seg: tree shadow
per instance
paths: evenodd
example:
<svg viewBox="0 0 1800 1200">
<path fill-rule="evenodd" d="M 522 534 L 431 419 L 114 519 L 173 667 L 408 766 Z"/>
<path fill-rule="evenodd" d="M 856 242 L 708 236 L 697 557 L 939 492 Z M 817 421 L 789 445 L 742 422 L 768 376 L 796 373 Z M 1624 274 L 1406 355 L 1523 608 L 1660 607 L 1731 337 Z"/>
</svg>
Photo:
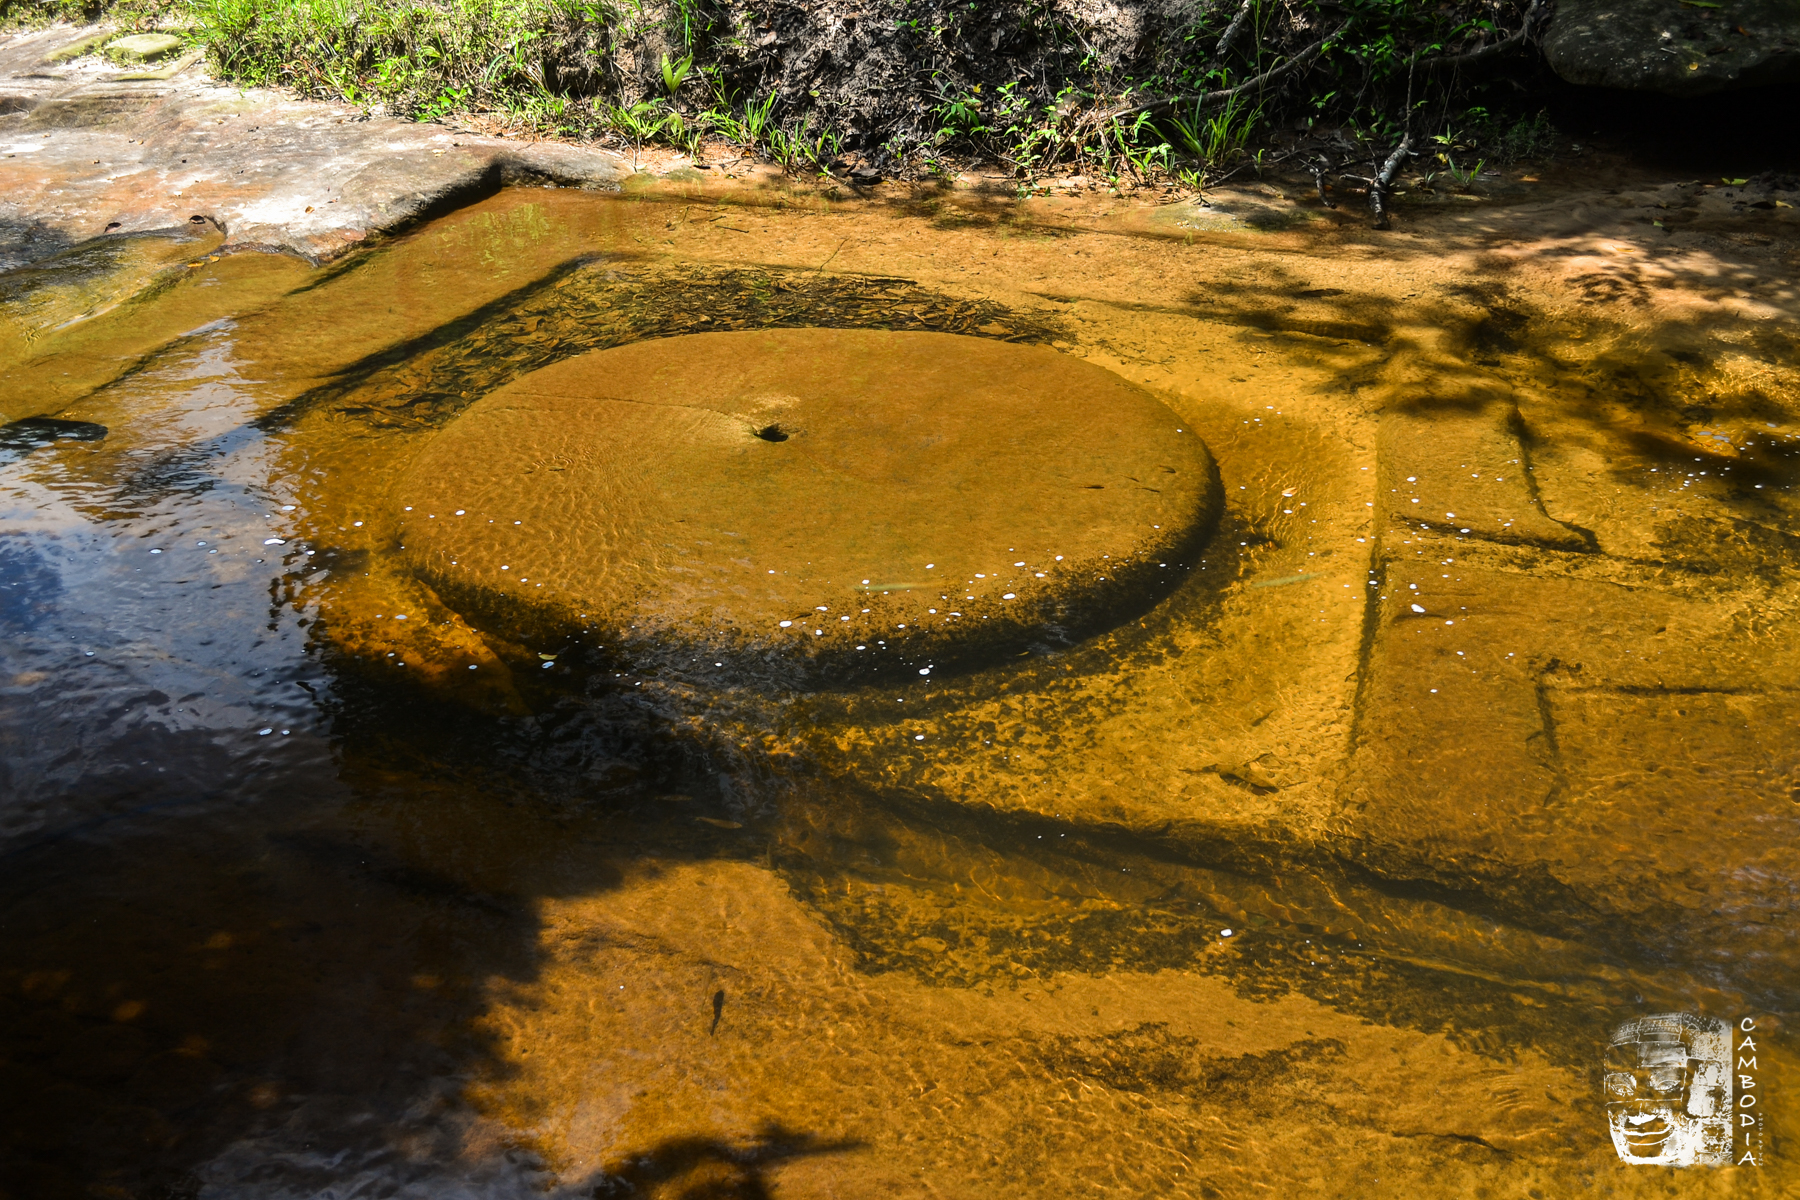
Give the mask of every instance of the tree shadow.
<svg viewBox="0 0 1800 1200">
<path fill-rule="evenodd" d="M 750 856 L 757 849 L 728 811 L 715 771 L 619 709 L 578 726 L 547 713 L 507 721 L 347 675 L 327 692 L 331 736 L 260 757 L 220 752 L 220 730 L 114 730 L 117 754 L 89 745 L 96 767 L 37 798 L 50 811 L 93 811 L 89 791 L 106 793 L 99 815 L 0 857 L 0 1197 L 40 1200 L 82 1196 L 179 1197 L 204 1183 L 239 1195 L 293 1189 L 437 1188 L 485 1177 L 497 1194 L 531 1195 L 554 1177 L 548 1165 L 463 1097 L 469 1079 L 505 1080 L 509 1066 L 481 1022 L 497 985 L 530 985 L 542 968 L 540 900 L 605 892 L 685 862 Z M 774 1132 L 732 1161 L 745 1181 L 779 1158 L 812 1151 L 805 1135 Z M 151 696 L 151 723 L 179 724 L 173 699 Z M 693 997 L 698 1030 L 713 1016 L 709 992 Z M 745 1190 L 680 1194 L 759 1195 Z"/>
<path fill-rule="evenodd" d="M 850 1140 L 822 1141 L 811 1134 L 769 1124 L 746 1144 L 735 1144 L 720 1139 L 695 1137 L 670 1139 L 625 1157 L 624 1165 L 607 1173 L 595 1186 L 591 1194 L 597 1200 L 641 1196 L 658 1200 L 771 1200 L 774 1194 L 766 1171 L 771 1167 L 803 1157 L 844 1152 L 861 1148 L 865 1143 Z"/>
</svg>

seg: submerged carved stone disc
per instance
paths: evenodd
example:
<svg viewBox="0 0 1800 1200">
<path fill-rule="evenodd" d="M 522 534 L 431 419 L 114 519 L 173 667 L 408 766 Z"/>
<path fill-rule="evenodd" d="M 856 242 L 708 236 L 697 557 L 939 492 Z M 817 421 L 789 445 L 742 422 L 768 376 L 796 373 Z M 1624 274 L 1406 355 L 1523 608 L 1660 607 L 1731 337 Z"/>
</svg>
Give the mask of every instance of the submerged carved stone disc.
<svg viewBox="0 0 1800 1200">
<path fill-rule="evenodd" d="M 1172 587 L 1215 524 L 1222 501 L 1208 450 L 1167 406 L 1114 374 L 1049 349 L 934 333 L 800 329 L 679 336 L 589 353 L 530 374 L 476 402 L 428 444 L 393 496 L 413 570 L 476 625 L 528 644 L 581 632 L 634 665 L 701 678 L 798 686 L 912 678 L 1072 639 L 1146 605 Z"/>
</svg>

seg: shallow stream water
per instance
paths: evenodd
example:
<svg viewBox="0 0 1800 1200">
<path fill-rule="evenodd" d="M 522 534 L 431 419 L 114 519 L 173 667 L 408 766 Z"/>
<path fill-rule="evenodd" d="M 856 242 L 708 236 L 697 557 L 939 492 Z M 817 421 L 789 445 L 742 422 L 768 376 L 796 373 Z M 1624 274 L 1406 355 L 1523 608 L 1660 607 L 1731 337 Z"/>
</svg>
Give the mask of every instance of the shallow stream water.
<svg viewBox="0 0 1800 1200">
<path fill-rule="evenodd" d="M 1494 228 L 1375 242 L 1172 209 L 951 196 L 884 203 L 670 184 L 626 196 L 512 189 L 326 269 L 260 254 L 216 255 L 204 231 L 106 242 L 10 279 L 0 493 L 0 1196 L 1497 1196 L 1791 1195 L 1791 1003 L 1799 977 L 1800 677 L 1800 386 L 1786 285 L 1755 263 L 1650 256 L 1619 242 L 1563 250 L 1554 274 Z M 1212 451 L 1224 509 L 1179 576 L 1079 629 L 1053 630 L 952 670 L 793 691 L 789 677 L 687 669 L 578 628 L 515 630 L 428 587 L 404 548 L 411 470 L 425 460 L 448 498 L 520 449 L 451 437 L 465 409 L 535 370 L 609 348 L 718 332 L 809 328 L 927 332 L 1049 348 L 1144 388 Z M 1599 1070 L 1609 1028 L 1634 1015 L 1682 1010 L 1757 1023 L 1760 1166 L 1679 1170 L 1621 1163 L 1609 1140 Z M 1002 472 L 966 485 L 1012 502 Z"/>
</svg>

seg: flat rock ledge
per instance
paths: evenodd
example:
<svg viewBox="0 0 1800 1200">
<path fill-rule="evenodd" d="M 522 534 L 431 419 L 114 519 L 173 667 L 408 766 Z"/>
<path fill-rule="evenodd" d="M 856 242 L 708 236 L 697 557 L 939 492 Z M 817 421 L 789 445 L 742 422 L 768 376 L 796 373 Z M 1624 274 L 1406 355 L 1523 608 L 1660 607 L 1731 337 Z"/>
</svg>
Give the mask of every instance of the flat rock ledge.
<svg viewBox="0 0 1800 1200">
<path fill-rule="evenodd" d="M 1222 501 L 1215 465 L 1201 440 L 1155 397 L 1106 370 L 1046 348 L 936 333 L 796 329 L 680 336 L 590 353 L 535 372 L 481 399 L 432 440 L 388 499 L 411 568 L 451 606 L 484 630 L 529 647 L 552 649 L 574 637 L 637 669 L 723 684 L 798 688 L 913 681 L 1069 643 L 1172 590 L 1216 525 Z"/>
<path fill-rule="evenodd" d="M 64 27 L 0 37 L 0 271 L 28 264 L 91 238 L 205 223 L 224 231 L 223 250 L 254 249 L 292 253 L 319 264 L 462 199 L 474 198 L 505 183 L 539 182 L 615 190 L 632 171 L 619 155 L 596 149 L 457 134 L 438 125 L 404 122 L 345 106 L 294 100 L 270 91 L 220 87 L 205 78 L 190 55 L 165 71 L 122 71 L 97 53 L 58 59 L 59 52 L 105 45 L 94 30 Z"/>
</svg>

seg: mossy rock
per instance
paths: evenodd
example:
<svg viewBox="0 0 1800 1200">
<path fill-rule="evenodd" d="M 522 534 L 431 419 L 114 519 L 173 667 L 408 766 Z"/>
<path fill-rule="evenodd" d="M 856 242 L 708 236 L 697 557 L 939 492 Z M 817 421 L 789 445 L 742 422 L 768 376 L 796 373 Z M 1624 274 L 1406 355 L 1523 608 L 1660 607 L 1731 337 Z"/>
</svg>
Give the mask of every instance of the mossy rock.
<svg viewBox="0 0 1800 1200">
<path fill-rule="evenodd" d="M 145 63 L 160 60 L 178 52 L 187 44 L 181 37 L 168 33 L 146 33 L 132 35 L 112 41 L 105 46 L 104 52 L 107 57 L 123 63 Z"/>
<path fill-rule="evenodd" d="M 1113 373 L 1047 348 L 943 334 L 860 330 L 794 329 L 669 337 L 579 356 L 528 375 L 480 400 L 433 439 L 390 496 L 411 570 L 480 628 L 529 647 L 578 637 L 637 668 L 720 683 L 806 688 L 921 679 L 1062 645 L 1152 604 L 1179 581 L 1222 508 L 1215 466 L 1200 439 L 1161 401 Z"/>
<path fill-rule="evenodd" d="M 45 61 L 49 63 L 60 63 L 72 61 L 98 51 L 114 34 L 111 30 L 86 36 L 51 53 Z"/>
</svg>

